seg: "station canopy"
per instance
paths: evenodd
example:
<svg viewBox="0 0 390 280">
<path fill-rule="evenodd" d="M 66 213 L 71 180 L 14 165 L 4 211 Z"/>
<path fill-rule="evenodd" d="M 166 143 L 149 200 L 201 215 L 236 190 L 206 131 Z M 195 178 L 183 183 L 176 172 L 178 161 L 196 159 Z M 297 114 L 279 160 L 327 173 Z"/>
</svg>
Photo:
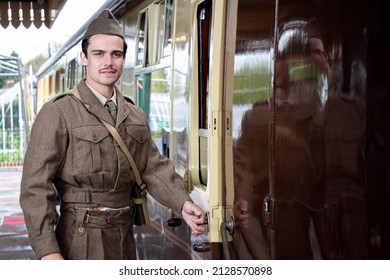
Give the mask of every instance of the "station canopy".
<svg viewBox="0 0 390 280">
<path fill-rule="evenodd" d="M 0 0 L 0 28 L 6 28 L 11 27 L 18 28 L 22 26 L 26 28 L 33 26 L 39 28 L 42 26 L 46 26 L 47 28 L 51 28 L 60 12 L 64 6 L 67 0 L 30 0 L 12 1 L 8 1 Z"/>
</svg>

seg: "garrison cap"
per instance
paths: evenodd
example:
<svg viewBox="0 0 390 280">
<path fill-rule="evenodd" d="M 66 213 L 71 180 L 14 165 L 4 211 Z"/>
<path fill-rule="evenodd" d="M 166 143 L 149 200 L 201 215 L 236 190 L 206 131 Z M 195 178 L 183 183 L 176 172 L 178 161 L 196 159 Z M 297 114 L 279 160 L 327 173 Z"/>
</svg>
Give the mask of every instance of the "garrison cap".
<svg viewBox="0 0 390 280">
<path fill-rule="evenodd" d="M 123 30 L 120 24 L 119 23 L 112 14 L 109 9 L 105 9 L 99 16 L 92 20 L 87 29 L 84 35 L 83 39 L 87 39 L 94 35 L 99 34 L 116 35 L 122 38 L 124 38 L 123 34 Z"/>
<path fill-rule="evenodd" d="M 319 27 L 317 24 L 309 22 L 304 26 L 304 30 L 306 31 L 308 37 L 311 38 L 316 37 L 321 39 L 322 37 Z"/>
</svg>

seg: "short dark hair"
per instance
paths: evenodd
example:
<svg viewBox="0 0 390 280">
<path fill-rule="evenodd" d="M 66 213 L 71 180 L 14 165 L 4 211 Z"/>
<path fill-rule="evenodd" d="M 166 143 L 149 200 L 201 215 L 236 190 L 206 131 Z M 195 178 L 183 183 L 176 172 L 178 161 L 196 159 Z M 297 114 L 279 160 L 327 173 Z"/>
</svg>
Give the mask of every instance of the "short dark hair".
<svg viewBox="0 0 390 280">
<path fill-rule="evenodd" d="M 86 58 L 88 58 L 87 49 L 90 43 L 89 41 L 90 37 L 88 38 L 83 39 L 81 44 L 82 50 L 82 51 L 84 54 Z M 123 40 L 123 52 L 125 57 L 127 51 L 127 47 L 128 47 L 126 42 L 127 41 Z"/>
</svg>

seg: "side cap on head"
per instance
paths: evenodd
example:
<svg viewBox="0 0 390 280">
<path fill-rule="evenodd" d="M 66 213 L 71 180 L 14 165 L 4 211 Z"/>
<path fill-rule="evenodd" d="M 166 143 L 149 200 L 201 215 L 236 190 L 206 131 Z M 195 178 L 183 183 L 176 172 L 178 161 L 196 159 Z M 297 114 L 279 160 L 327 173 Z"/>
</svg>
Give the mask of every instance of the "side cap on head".
<svg viewBox="0 0 390 280">
<path fill-rule="evenodd" d="M 116 35 L 122 38 L 124 38 L 123 34 L 123 30 L 120 24 L 119 23 L 108 9 L 105 9 L 99 16 L 92 20 L 87 29 L 83 37 L 83 39 L 87 39 L 94 35 L 99 34 Z"/>
</svg>

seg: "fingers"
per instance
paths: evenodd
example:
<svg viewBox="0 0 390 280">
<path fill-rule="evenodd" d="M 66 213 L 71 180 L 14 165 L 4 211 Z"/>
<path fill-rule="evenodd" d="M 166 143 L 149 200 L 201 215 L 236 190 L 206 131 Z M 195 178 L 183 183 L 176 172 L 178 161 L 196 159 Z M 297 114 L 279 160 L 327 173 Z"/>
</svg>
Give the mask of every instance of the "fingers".
<svg viewBox="0 0 390 280">
<path fill-rule="evenodd" d="M 63 256 L 59 253 L 52 253 L 54 254 L 50 254 L 45 256 L 40 259 L 42 260 L 64 260 Z"/>
<path fill-rule="evenodd" d="M 247 200 L 239 199 L 235 202 L 234 207 L 234 211 L 235 219 L 239 222 L 246 228 L 249 226 L 249 208 Z"/>
<path fill-rule="evenodd" d="M 183 210 L 187 213 L 191 215 L 192 214 L 196 215 L 194 216 L 199 216 L 201 215 L 203 211 L 200 208 L 190 201 L 186 201 L 183 206 Z"/>
<path fill-rule="evenodd" d="M 205 230 L 205 213 L 201 208 L 189 201 L 186 201 L 183 206 L 183 209 L 182 214 L 184 219 L 188 225 L 192 230 L 192 235 L 197 236 L 203 234 L 204 234 Z"/>
<path fill-rule="evenodd" d="M 205 214 L 202 210 L 201 212 L 202 212 L 199 218 L 198 219 L 194 219 L 194 223 L 192 229 L 192 234 L 195 236 L 197 236 L 205 233 L 206 226 L 205 225 Z"/>
<path fill-rule="evenodd" d="M 192 235 L 196 236 L 204 234 L 205 230 L 205 225 L 203 224 L 199 224 L 193 223 L 190 227 L 192 231 Z"/>
</svg>

